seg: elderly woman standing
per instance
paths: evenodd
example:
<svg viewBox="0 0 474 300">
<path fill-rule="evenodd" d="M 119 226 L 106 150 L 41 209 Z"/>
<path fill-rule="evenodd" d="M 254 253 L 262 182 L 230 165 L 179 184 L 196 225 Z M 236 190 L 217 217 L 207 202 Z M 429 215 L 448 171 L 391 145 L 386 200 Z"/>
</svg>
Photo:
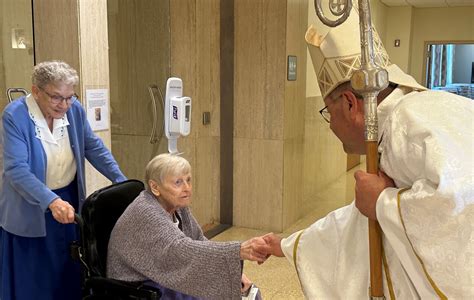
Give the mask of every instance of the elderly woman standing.
<svg viewBox="0 0 474 300">
<path fill-rule="evenodd" d="M 161 290 L 165 299 L 196 299 L 196 297 L 210 299 L 241 299 L 241 292 L 248 288 L 250 282 L 242 273 L 242 259 L 263 262 L 267 257 L 262 253 L 270 250 L 262 238 L 256 238 L 243 242 L 220 242 L 210 241 L 205 238 L 200 227 L 191 213 L 189 207 L 192 195 L 191 168 L 188 161 L 180 156 L 169 154 L 160 154 L 150 161 L 146 168 L 146 189 L 129 206 L 118 220 L 111 234 L 108 251 L 107 272 L 109 277 L 127 281 L 147 281 Z M 246 287 L 241 289 L 241 283 Z"/>
<path fill-rule="evenodd" d="M 79 210 L 85 198 L 85 157 L 100 172 L 113 182 L 118 182 L 126 179 L 109 151 L 102 142 L 92 131 L 87 121 L 85 112 L 75 95 L 74 89 L 79 79 L 76 71 L 67 64 L 59 61 L 42 62 L 35 67 L 32 76 L 32 93 L 9 104 L 5 109 L 2 116 L 3 132 L 3 170 L 0 194 L 0 300 L 43 299 L 81 299 L 80 266 L 69 258 L 69 243 L 76 238 L 74 219 L 74 212 Z"/>
</svg>

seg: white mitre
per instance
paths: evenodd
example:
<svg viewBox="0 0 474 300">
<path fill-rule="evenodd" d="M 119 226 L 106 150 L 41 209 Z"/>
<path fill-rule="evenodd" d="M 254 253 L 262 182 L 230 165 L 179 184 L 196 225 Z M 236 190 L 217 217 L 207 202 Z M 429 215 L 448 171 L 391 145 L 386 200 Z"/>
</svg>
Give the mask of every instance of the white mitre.
<svg viewBox="0 0 474 300">
<path fill-rule="evenodd" d="M 359 18 L 357 6 L 353 6 L 351 13 L 345 22 L 336 27 L 329 28 L 321 23 L 319 30 L 312 25 L 307 30 L 305 37 L 316 74 L 323 99 L 338 86 L 343 83 L 349 81 L 351 76 L 354 71 L 360 68 L 361 60 L 361 55 Z M 388 71 L 389 77 L 389 81 L 398 85 L 410 87 L 416 90 L 426 90 L 426 88 L 420 85 L 410 76 L 405 73 L 396 65 L 391 62 L 387 53 L 374 27 L 373 29 L 374 53 L 375 63 Z M 327 31 L 325 36 L 317 33 Z"/>
</svg>

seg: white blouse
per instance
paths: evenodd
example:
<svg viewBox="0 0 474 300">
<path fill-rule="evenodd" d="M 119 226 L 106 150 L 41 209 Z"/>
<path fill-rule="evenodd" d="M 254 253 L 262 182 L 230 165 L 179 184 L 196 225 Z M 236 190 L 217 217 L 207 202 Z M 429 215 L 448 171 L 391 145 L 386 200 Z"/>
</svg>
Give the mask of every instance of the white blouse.
<svg viewBox="0 0 474 300">
<path fill-rule="evenodd" d="M 67 127 L 69 124 L 66 114 L 60 119 L 53 119 L 53 131 L 51 132 L 48 126 L 45 118 L 33 96 L 29 94 L 26 100 L 29 115 L 35 125 L 35 134 L 37 138 L 41 140 L 42 145 L 46 155 L 47 164 L 46 175 L 46 185 L 52 190 L 65 187 L 73 181 L 76 174 L 76 165 L 74 156 L 71 147 Z"/>
<path fill-rule="evenodd" d="M 175 228 L 179 228 L 180 222 L 179 218 L 175 215 L 173 215 L 172 220 L 173 218 L 173 224 L 177 227 Z M 176 214 L 176 213 L 177 212 L 173 213 Z"/>
</svg>

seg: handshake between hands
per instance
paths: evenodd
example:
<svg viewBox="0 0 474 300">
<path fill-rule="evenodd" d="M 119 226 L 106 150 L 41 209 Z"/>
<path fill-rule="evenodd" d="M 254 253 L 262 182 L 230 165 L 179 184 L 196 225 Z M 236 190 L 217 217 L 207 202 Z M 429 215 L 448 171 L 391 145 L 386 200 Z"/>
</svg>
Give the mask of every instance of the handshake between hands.
<svg viewBox="0 0 474 300">
<path fill-rule="evenodd" d="M 281 248 L 280 241 L 281 243 L 281 238 L 277 235 L 273 233 L 269 233 L 259 237 L 255 237 L 241 243 L 240 254 L 240 258 L 243 260 L 255 261 L 261 264 L 264 262 L 272 255 L 279 257 L 283 257 L 284 255 Z"/>
<path fill-rule="evenodd" d="M 241 260 L 257 261 L 260 265 L 264 262 L 272 255 L 280 257 L 283 257 L 284 255 L 280 246 L 281 238 L 273 233 L 269 233 L 259 237 L 255 237 L 241 243 L 240 250 L 240 256 Z M 244 295 L 249 292 L 249 291 L 252 286 L 252 282 L 247 278 L 245 274 L 242 274 L 242 278 L 241 280 L 242 286 L 241 291 L 242 295 Z"/>
</svg>

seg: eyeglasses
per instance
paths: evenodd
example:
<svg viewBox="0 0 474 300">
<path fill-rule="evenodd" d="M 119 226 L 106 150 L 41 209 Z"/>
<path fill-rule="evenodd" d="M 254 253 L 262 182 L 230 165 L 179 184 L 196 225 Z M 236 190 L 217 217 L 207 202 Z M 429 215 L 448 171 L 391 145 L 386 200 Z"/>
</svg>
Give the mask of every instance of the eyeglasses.
<svg viewBox="0 0 474 300">
<path fill-rule="evenodd" d="M 319 110 L 319 112 L 323 118 L 327 123 L 330 123 L 331 116 L 328 110 L 328 106 L 325 106 L 323 109 Z"/>
<path fill-rule="evenodd" d="M 39 88 L 50 98 L 50 102 L 56 105 L 60 104 L 63 100 L 64 101 L 69 105 L 73 103 L 77 98 L 77 95 L 75 94 L 69 97 L 65 97 L 58 95 L 52 95 L 42 88 Z"/>
</svg>

